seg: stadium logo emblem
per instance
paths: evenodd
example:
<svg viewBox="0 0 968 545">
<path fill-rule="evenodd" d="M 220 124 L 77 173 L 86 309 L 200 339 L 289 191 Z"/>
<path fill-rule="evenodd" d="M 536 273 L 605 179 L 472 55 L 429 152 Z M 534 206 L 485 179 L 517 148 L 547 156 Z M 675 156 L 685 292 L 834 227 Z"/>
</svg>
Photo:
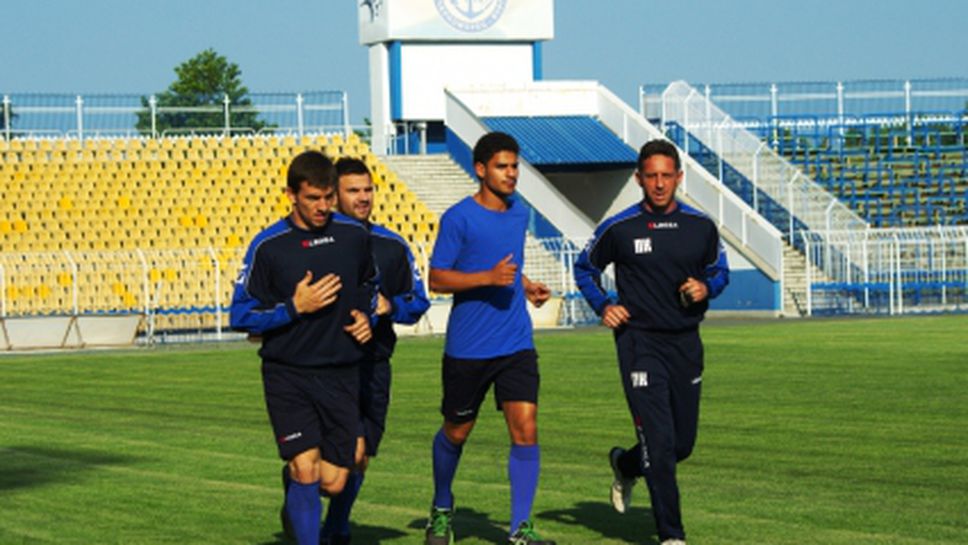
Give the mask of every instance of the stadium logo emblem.
<svg viewBox="0 0 968 545">
<path fill-rule="evenodd" d="M 380 17 L 381 12 L 382 8 L 383 0 L 362 0 L 360 7 L 365 7 L 369 9 L 369 22 L 373 22 Z"/>
<path fill-rule="evenodd" d="M 494 25 L 504 12 L 508 0 L 434 0 L 436 8 L 445 21 L 456 29 L 466 32 L 477 32 L 482 31 Z"/>
</svg>

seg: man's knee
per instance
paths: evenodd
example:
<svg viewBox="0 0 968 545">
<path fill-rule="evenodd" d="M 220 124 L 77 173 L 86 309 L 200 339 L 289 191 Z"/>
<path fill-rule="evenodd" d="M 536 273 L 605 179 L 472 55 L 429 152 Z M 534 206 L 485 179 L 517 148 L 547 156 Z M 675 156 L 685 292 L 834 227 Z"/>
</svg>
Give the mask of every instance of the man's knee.
<svg viewBox="0 0 968 545">
<path fill-rule="evenodd" d="M 318 449 L 314 449 L 300 453 L 288 462 L 291 478 L 295 481 L 304 484 L 310 484 L 320 480 L 320 471 L 319 467 L 320 457 Z"/>
<path fill-rule="evenodd" d="M 535 404 L 526 402 L 506 402 L 503 406 L 510 436 L 513 443 L 519 445 L 528 446 L 537 444 L 537 408 Z"/>
<path fill-rule="evenodd" d="M 442 428 L 447 439 L 453 444 L 459 446 L 464 444 L 469 436 L 474 426 L 475 422 L 474 420 L 468 422 L 458 423 L 453 423 L 445 420 L 444 424 Z"/>
<path fill-rule="evenodd" d="M 515 422 L 509 425 L 509 432 L 513 443 L 517 445 L 528 446 L 537 444 L 537 425 L 534 419 Z"/>
<path fill-rule="evenodd" d="M 320 482 L 320 487 L 324 494 L 331 497 L 340 494 L 344 488 L 347 480 L 347 474 L 345 473 L 328 481 L 324 480 Z"/>
</svg>

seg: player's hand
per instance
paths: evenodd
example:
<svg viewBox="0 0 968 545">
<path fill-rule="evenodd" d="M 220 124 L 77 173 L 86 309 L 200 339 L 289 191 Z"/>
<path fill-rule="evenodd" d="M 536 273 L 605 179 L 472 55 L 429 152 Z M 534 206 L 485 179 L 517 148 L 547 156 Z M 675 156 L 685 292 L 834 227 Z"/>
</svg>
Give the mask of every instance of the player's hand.
<svg viewBox="0 0 968 545">
<path fill-rule="evenodd" d="M 342 285 L 339 277 L 331 272 L 311 284 L 313 276 L 311 271 L 307 271 L 302 280 L 297 284 L 293 297 L 293 304 L 296 310 L 300 314 L 312 313 L 332 304 L 336 301 Z"/>
<path fill-rule="evenodd" d="M 344 327 L 344 330 L 350 334 L 359 344 L 366 344 L 372 337 L 372 333 L 368 317 L 362 312 L 356 309 L 351 309 L 350 314 L 353 319 L 353 323 Z"/>
<path fill-rule="evenodd" d="M 526 281 L 524 286 L 526 298 L 537 308 L 539 308 L 551 297 L 551 291 L 545 284 L 538 282 Z"/>
<path fill-rule="evenodd" d="M 612 329 L 616 329 L 627 323 L 631 317 L 627 309 L 622 305 L 607 305 L 604 309 L 602 315 L 602 324 Z"/>
<path fill-rule="evenodd" d="M 509 254 L 493 267 L 490 271 L 490 285 L 504 287 L 513 285 L 518 267 L 515 263 L 512 262 L 513 254 Z"/>
<path fill-rule="evenodd" d="M 679 292 L 685 301 L 686 301 L 690 304 L 700 302 L 704 300 L 708 297 L 708 286 L 703 282 L 689 276 L 686 281 L 679 287 Z"/>
<path fill-rule="evenodd" d="M 392 306 L 390 302 L 382 293 L 377 293 L 377 299 L 376 314 L 380 316 L 387 315 L 392 312 Z"/>
</svg>

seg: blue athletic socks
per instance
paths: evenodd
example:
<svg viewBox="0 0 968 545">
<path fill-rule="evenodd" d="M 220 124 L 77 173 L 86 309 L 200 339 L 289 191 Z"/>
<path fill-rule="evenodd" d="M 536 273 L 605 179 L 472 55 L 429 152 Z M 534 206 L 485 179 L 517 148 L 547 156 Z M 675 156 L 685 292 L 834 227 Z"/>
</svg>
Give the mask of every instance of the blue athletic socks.
<svg viewBox="0 0 968 545">
<path fill-rule="evenodd" d="M 511 494 L 511 523 L 510 530 L 512 535 L 520 524 L 529 519 L 536 491 L 540 469 L 540 448 L 538 444 L 528 446 L 511 444 L 508 466 Z"/>
<path fill-rule="evenodd" d="M 320 481 L 308 484 L 292 481 L 288 489 L 286 499 L 286 506 L 298 544 L 303 545 L 319 545 L 320 519 L 322 511 L 322 501 L 319 494 Z"/>
<path fill-rule="evenodd" d="M 451 489 L 452 484 L 460 458 L 462 450 L 462 445 L 455 445 L 448 440 L 442 429 L 435 435 L 433 443 L 433 469 L 435 492 L 433 502 L 434 507 L 453 509 L 453 497 Z"/>
<path fill-rule="evenodd" d="M 341 493 L 331 498 L 322 530 L 322 536 L 327 537 L 338 535 L 346 536 L 350 534 L 349 522 L 350 514 L 364 479 L 364 474 L 354 471 L 348 474 L 347 481 Z"/>
</svg>

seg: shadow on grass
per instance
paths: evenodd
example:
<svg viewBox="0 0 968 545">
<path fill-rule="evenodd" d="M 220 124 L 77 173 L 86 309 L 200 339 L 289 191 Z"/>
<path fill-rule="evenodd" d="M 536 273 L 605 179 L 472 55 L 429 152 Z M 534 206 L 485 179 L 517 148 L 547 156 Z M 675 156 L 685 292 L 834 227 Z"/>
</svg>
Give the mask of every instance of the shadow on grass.
<svg viewBox="0 0 968 545">
<path fill-rule="evenodd" d="M 621 541 L 632 544 L 641 545 L 655 545 L 659 543 L 655 538 L 656 531 L 653 517 L 650 509 L 632 507 L 623 515 L 617 514 L 610 504 L 597 502 L 578 502 L 572 508 L 545 511 L 537 514 L 536 518 L 567 525 L 581 526 L 598 533 L 604 538 Z"/>
<path fill-rule="evenodd" d="M 0 491 L 42 486 L 46 484 L 72 482 L 83 478 L 85 472 L 104 466 L 131 465 L 136 459 L 132 457 L 92 450 L 72 450 L 31 445 L 0 446 Z"/>
<path fill-rule="evenodd" d="M 465 539 L 474 538 L 488 542 L 502 544 L 507 544 L 508 531 L 504 524 L 498 524 L 489 518 L 486 513 L 458 506 L 454 514 L 453 524 L 456 541 L 459 542 Z M 425 517 L 411 522 L 408 527 L 423 530 L 428 522 Z"/>
<path fill-rule="evenodd" d="M 353 545 L 379 545 L 385 541 L 392 540 L 406 536 L 405 532 L 395 529 L 385 527 L 368 525 L 359 525 L 351 522 L 351 536 Z M 295 540 L 289 540 L 281 531 L 273 535 L 273 540 L 263 542 L 258 545 L 291 545 L 295 544 Z"/>
</svg>

